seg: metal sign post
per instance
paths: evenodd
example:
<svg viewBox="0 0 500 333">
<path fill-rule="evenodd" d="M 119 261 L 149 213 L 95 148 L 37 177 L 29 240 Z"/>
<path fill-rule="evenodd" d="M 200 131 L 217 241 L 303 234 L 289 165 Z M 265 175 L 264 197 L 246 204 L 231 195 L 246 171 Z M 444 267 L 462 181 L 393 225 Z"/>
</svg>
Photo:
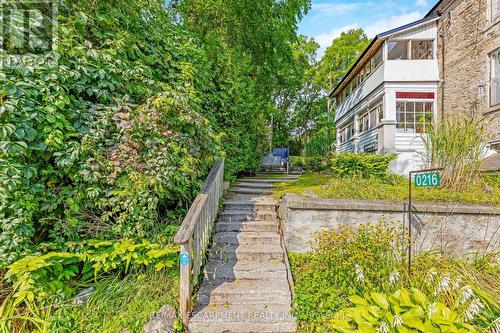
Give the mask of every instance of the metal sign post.
<svg viewBox="0 0 500 333">
<path fill-rule="evenodd" d="M 415 187 L 439 187 L 441 184 L 441 177 L 439 173 L 444 168 L 435 168 L 433 169 L 428 169 L 416 171 L 409 171 L 409 179 L 408 214 L 408 277 L 412 276 L 411 275 L 411 263 L 412 241 L 412 187 L 413 175 L 415 175 Z"/>
</svg>

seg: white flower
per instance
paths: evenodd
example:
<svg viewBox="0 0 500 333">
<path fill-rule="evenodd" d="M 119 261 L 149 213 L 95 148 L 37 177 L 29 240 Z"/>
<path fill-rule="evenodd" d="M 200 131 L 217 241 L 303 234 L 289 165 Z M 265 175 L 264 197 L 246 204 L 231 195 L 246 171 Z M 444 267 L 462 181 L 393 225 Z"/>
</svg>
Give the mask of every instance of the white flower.
<svg viewBox="0 0 500 333">
<path fill-rule="evenodd" d="M 428 271 L 428 282 L 431 284 L 433 284 L 436 276 L 437 274 L 437 272 L 433 269 L 432 269 Z"/>
<path fill-rule="evenodd" d="M 382 323 L 379 328 L 377 328 L 376 332 L 379 333 L 389 333 L 389 328 L 385 322 L 382 322 Z"/>
<path fill-rule="evenodd" d="M 395 315 L 394 320 L 392 326 L 392 327 L 396 328 L 402 325 L 403 323 L 402 317 L 398 315 Z"/>
<path fill-rule="evenodd" d="M 358 281 L 364 281 L 365 278 L 362 270 L 359 266 L 359 265 L 356 264 L 355 266 L 356 278 Z"/>
<path fill-rule="evenodd" d="M 458 279 L 453 279 L 451 283 L 452 283 L 452 290 L 455 290 L 459 288 L 460 286 L 460 281 L 461 283 L 460 279 L 456 278 Z"/>
<path fill-rule="evenodd" d="M 399 272 L 394 272 L 390 274 L 389 279 L 389 285 L 392 285 L 398 282 L 400 278 L 400 276 Z"/>
<path fill-rule="evenodd" d="M 490 329 L 489 332 L 490 333 L 500 333 L 500 317 L 498 317 L 492 324 Z"/>
<path fill-rule="evenodd" d="M 428 318 L 430 319 L 437 311 L 438 310 L 437 305 L 436 303 L 433 303 L 429 306 L 428 311 Z"/>
<path fill-rule="evenodd" d="M 448 291 L 450 288 L 450 276 L 448 275 L 444 275 L 441 279 L 438 284 L 438 286 L 435 292 L 435 295 L 437 295 L 445 291 Z"/>
<path fill-rule="evenodd" d="M 463 304 L 467 302 L 474 294 L 473 290 L 472 290 L 471 286 L 467 285 L 463 287 L 462 286 L 462 291 L 460 299 L 460 303 Z"/>
<path fill-rule="evenodd" d="M 480 300 L 476 298 L 471 301 L 463 316 L 463 320 L 466 321 L 472 321 L 479 313 L 482 307 L 484 309 L 484 305 L 480 302 Z"/>
</svg>

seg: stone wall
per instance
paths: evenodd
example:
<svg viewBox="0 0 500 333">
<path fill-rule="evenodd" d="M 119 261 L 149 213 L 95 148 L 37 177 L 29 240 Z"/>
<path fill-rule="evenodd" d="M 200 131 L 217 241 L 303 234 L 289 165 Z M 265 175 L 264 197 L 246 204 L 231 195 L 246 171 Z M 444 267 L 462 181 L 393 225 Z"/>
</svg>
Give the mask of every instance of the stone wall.
<svg viewBox="0 0 500 333">
<path fill-rule="evenodd" d="M 346 225 L 357 226 L 368 223 L 373 224 L 383 219 L 387 221 L 400 221 L 405 224 L 407 220 L 404 204 L 396 202 L 308 198 L 289 194 L 284 197 L 279 208 L 279 215 L 282 222 L 286 245 L 289 252 L 306 252 L 311 249 L 310 243 L 318 232 L 337 228 Z M 490 251 L 498 249 L 500 240 L 500 209 L 487 206 L 444 204 L 414 204 L 417 212 L 414 224 L 415 251 L 438 249 L 460 255 L 464 255 L 481 251 Z"/>
<path fill-rule="evenodd" d="M 475 111 L 489 116 L 489 140 L 500 139 L 500 106 L 491 107 L 489 95 L 490 83 L 490 61 L 489 54 L 500 47 L 500 21 L 492 22 L 489 8 L 491 0 L 456 0 L 443 2 L 443 8 L 438 9 L 441 13 L 442 17 L 439 23 L 439 32 L 442 37 L 438 41 L 438 51 L 440 70 L 441 84 L 438 90 L 438 100 L 441 101 L 444 96 L 444 114 L 469 114 Z M 443 109 L 440 101 L 439 110 Z"/>
</svg>

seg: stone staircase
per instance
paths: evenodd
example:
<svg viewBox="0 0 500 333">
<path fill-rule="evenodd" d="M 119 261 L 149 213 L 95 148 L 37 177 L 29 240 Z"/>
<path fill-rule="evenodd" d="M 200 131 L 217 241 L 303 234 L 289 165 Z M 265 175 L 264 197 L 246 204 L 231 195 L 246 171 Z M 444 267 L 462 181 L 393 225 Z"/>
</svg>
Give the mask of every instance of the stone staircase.
<svg viewBox="0 0 500 333">
<path fill-rule="evenodd" d="M 276 212 L 276 202 L 269 196 L 272 192 L 272 183 L 295 180 L 297 176 L 285 176 L 270 179 L 262 177 L 240 179 L 229 191 L 227 199 L 216 223 L 213 244 L 208 256 L 209 260 L 205 268 L 205 276 L 198 292 L 197 304 L 190 319 L 189 332 L 193 333 L 246 332 L 280 333 L 296 331 L 296 322 L 291 313 L 291 295 L 284 249 L 279 230 Z"/>
</svg>

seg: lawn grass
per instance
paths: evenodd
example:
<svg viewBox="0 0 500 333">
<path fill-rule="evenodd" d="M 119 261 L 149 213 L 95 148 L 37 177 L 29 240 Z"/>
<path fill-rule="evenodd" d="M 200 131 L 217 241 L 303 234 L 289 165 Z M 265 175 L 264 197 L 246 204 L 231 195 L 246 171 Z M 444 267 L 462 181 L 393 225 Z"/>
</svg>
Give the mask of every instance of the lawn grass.
<svg viewBox="0 0 500 333">
<path fill-rule="evenodd" d="M 353 178 L 345 178 L 335 177 L 330 175 L 313 173 L 304 175 L 294 182 L 274 184 L 276 189 L 274 196 L 276 198 L 280 198 L 287 193 L 302 194 L 306 191 L 310 191 L 322 198 L 381 200 L 404 201 L 408 199 L 408 181 L 404 177 L 393 175 L 389 176 L 387 180 L 382 180 L 374 178 L 369 179 Z M 471 204 L 486 204 L 500 206 L 500 174 L 490 174 L 484 176 L 481 181 L 476 184 L 469 185 L 465 191 L 461 192 L 438 188 L 430 188 L 414 187 L 412 193 L 415 201 L 426 202 L 451 202 Z"/>
<path fill-rule="evenodd" d="M 122 277 L 109 277 L 97 282 L 95 290 L 87 304 L 81 306 L 69 305 L 57 311 L 52 326 L 68 329 L 72 332 L 101 332 L 118 333 L 126 328 L 130 332 L 143 332 L 142 328 L 148 322 L 150 317 L 164 305 L 168 304 L 177 309 L 178 305 L 179 285 L 179 275 L 177 270 L 166 272 L 135 273 Z"/>
</svg>

